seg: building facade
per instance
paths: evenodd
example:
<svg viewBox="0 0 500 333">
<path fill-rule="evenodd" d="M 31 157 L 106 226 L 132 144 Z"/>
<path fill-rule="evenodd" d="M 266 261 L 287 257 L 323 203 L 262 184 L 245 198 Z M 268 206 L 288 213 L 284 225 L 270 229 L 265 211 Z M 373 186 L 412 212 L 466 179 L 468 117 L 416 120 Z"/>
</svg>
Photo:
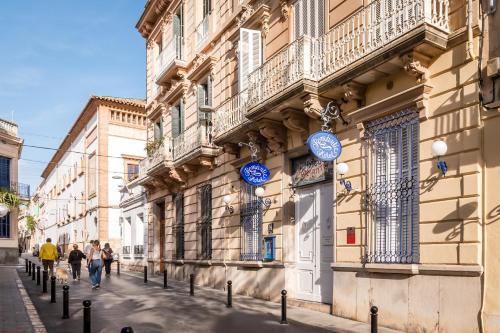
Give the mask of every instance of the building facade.
<svg viewBox="0 0 500 333">
<path fill-rule="evenodd" d="M 102 242 L 109 242 L 113 248 L 119 248 L 120 244 L 119 204 L 120 198 L 119 187 L 125 179 L 137 173 L 138 163 L 145 155 L 144 147 L 145 137 L 145 120 L 144 101 L 136 99 L 92 96 L 75 122 L 42 174 L 43 180 L 37 191 L 37 204 L 39 208 L 38 223 L 43 240 L 49 237 L 56 243 L 62 246 L 65 253 L 70 249 L 70 244 L 77 243 L 81 247 L 90 240 L 98 239 Z"/>
<path fill-rule="evenodd" d="M 142 271 L 147 264 L 145 253 L 147 253 L 147 221 L 145 221 L 146 194 L 142 186 L 138 185 L 137 178 L 128 180 L 121 190 L 121 200 L 120 204 L 121 212 L 120 222 L 121 230 L 121 250 L 119 259 L 124 268 L 132 270 Z"/>
<path fill-rule="evenodd" d="M 491 254 L 498 250 L 496 220 L 499 196 L 484 177 L 498 178 L 497 154 L 494 150 L 500 92 L 486 99 L 483 95 L 498 88 L 497 43 L 486 33 L 498 26 L 498 14 L 484 3 L 470 0 L 373 0 L 339 1 L 284 0 L 264 1 L 254 0 L 148 0 L 136 27 L 147 41 L 147 111 L 148 155 L 141 163 L 139 181 L 147 191 L 148 252 L 146 257 L 151 271 L 158 273 L 166 269 L 171 278 L 185 280 L 194 272 L 197 283 L 221 289 L 232 279 L 234 292 L 277 301 L 283 288 L 297 304 L 314 307 L 347 318 L 368 322 L 370 305 L 378 305 L 380 324 L 409 332 L 495 332 L 500 330 L 500 304 L 494 292 L 500 263 Z M 321 130 L 334 132 L 343 150 L 334 163 L 325 163 L 309 152 L 308 137 Z M 257 191 L 240 177 L 241 167 L 257 159 L 270 170 L 271 178 Z M 440 159 L 433 155 L 440 144 L 448 149 Z M 339 163 L 343 163 L 341 175 L 335 172 Z"/>
<path fill-rule="evenodd" d="M 0 190 L 15 193 L 23 202 L 29 199 L 30 194 L 29 185 L 18 183 L 18 161 L 21 155 L 23 140 L 19 137 L 17 124 L 11 122 L 0 118 Z M 0 217 L 0 264 L 17 264 L 19 252 L 18 229 L 19 208 L 13 206 L 5 217 Z"/>
</svg>

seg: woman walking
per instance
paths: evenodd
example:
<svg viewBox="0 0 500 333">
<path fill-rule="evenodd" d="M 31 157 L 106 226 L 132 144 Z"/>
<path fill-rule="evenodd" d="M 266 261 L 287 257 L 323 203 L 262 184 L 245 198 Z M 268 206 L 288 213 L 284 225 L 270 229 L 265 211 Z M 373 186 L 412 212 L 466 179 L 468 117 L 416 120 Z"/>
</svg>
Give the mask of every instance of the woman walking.
<svg viewBox="0 0 500 333">
<path fill-rule="evenodd" d="M 105 243 L 104 249 L 102 250 L 103 252 L 104 263 L 106 276 L 109 276 L 111 272 L 111 264 L 113 260 L 113 251 L 111 248 L 109 243 Z"/>
<path fill-rule="evenodd" d="M 81 251 L 78 249 L 78 245 L 74 243 L 73 248 L 73 249 L 70 253 L 68 258 L 68 262 L 71 266 L 72 273 L 74 281 L 79 280 L 80 280 L 81 270 L 81 260 L 86 258 L 85 254 Z"/>
<path fill-rule="evenodd" d="M 92 289 L 96 289 L 100 287 L 101 278 L 103 262 L 103 254 L 101 250 L 99 241 L 95 240 L 87 258 L 87 262 L 90 268 L 90 277 L 92 285 Z"/>
</svg>

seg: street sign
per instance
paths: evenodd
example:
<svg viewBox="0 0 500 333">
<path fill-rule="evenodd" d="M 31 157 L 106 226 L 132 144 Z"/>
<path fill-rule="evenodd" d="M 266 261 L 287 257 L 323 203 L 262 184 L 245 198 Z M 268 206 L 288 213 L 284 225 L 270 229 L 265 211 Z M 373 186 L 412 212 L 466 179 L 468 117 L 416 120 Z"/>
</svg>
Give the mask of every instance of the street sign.
<svg viewBox="0 0 500 333">
<path fill-rule="evenodd" d="M 321 161 L 333 161 L 339 157 L 342 151 L 342 147 L 339 141 L 335 135 L 327 131 L 317 131 L 308 137 L 307 144 L 312 153 Z"/>
<path fill-rule="evenodd" d="M 268 168 L 264 165 L 260 163 L 254 161 L 246 164 L 242 167 L 240 172 L 244 180 L 249 184 L 255 186 L 261 185 L 265 183 L 269 180 L 270 176 L 270 172 Z"/>
</svg>

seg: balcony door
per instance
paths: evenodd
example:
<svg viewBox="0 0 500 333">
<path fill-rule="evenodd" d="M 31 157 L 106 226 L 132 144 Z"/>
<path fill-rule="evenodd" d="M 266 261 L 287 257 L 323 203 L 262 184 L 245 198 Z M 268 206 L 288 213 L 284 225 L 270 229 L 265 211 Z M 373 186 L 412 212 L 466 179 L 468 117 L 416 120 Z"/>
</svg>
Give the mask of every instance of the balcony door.
<svg viewBox="0 0 500 333">
<path fill-rule="evenodd" d="M 296 40 L 305 35 L 312 37 L 319 37 L 325 32 L 325 5 L 324 0 L 297 0 L 294 4 L 294 36 Z"/>
<path fill-rule="evenodd" d="M 297 298 L 310 301 L 332 304 L 333 286 L 333 273 L 330 267 L 330 263 L 333 262 L 333 218 L 332 214 L 333 192 L 333 185 L 329 182 L 325 183 L 304 187 L 297 190 L 297 201 L 295 207 L 295 215 L 297 222 L 296 228 L 297 240 L 297 279 L 298 283 Z"/>
<path fill-rule="evenodd" d="M 262 47 L 261 32 L 257 30 L 253 30 L 241 28 L 240 31 L 239 54 L 239 91 L 242 92 L 248 88 L 248 75 L 258 68 L 262 63 Z"/>
</svg>

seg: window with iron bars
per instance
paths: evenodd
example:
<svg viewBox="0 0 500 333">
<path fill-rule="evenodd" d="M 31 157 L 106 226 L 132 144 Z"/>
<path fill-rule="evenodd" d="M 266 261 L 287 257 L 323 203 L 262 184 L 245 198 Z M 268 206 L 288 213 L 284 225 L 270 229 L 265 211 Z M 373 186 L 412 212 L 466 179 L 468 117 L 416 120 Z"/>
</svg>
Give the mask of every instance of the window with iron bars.
<svg viewBox="0 0 500 333">
<path fill-rule="evenodd" d="M 240 213 L 241 231 L 241 251 L 240 256 L 242 261 L 257 261 L 262 260 L 262 225 L 263 213 L 262 204 L 258 197 L 255 194 L 255 187 L 243 181 L 242 180 L 240 189 L 241 207 Z"/>
<path fill-rule="evenodd" d="M 419 206 L 419 124 L 417 112 L 413 109 L 408 109 L 367 123 L 365 128 L 366 150 L 366 166 L 369 173 L 365 200 L 368 231 L 368 247 L 366 255 L 366 262 L 385 263 L 419 263 L 419 238 L 418 234 Z"/>
<path fill-rule="evenodd" d="M 175 212 L 175 222 L 173 230 L 175 235 L 176 244 L 176 248 L 175 257 L 179 260 L 184 259 L 184 197 L 183 193 L 178 193 L 174 196 Z"/>
<path fill-rule="evenodd" d="M 200 197 L 201 219 L 200 223 L 201 239 L 201 259 L 211 259 L 212 255 L 212 188 L 211 184 L 205 184 L 200 189 Z"/>
</svg>

